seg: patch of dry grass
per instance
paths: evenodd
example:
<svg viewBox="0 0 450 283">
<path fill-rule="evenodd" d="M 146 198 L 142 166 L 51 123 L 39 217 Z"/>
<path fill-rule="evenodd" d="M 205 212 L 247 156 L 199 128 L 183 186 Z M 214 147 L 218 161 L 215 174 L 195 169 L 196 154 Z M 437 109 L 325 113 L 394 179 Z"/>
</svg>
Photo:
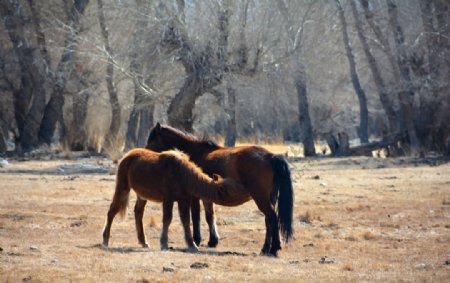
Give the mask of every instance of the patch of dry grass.
<svg viewBox="0 0 450 283">
<path fill-rule="evenodd" d="M 148 226 L 152 228 L 160 228 L 160 223 L 158 222 L 160 222 L 156 217 L 155 215 L 150 215 L 149 219 L 149 223 Z"/>
<path fill-rule="evenodd" d="M 352 271 L 354 270 L 351 264 L 349 263 L 344 263 L 342 267 L 342 270 L 347 271 Z"/>
<path fill-rule="evenodd" d="M 367 241 L 373 240 L 377 239 L 377 236 L 370 231 L 367 231 L 362 234 L 362 238 Z"/>
<path fill-rule="evenodd" d="M 299 221 L 306 224 L 311 224 L 313 220 L 313 218 L 308 210 L 304 213 L 306 214 L 299 215 L 298 218 Z"/>
<path fill-rule="evenodd" d="M 0 282 L 47 282 L 52 281 L 119 282 L 302 282 L 419 281 L 448 282 L 448 250 L 450 222 L 447 203 L 450 192 L 450 163 L 439 166 L 413 166 L 401 168 L 365 169 L 338 167 L 326 170 L 317 166 L 330 160 L 319 160 L 308 165 L 304 175 L 320 177 L 320 181 L 310 178 L 301 178 L 295 185 L 295 240 L 282 248 L 278 259 L 259 256 L 265 234 L 264 218 L 252 201 L 237 207 L 216 207 L 216 214 L 222 225 L 218 226 L 221 239 L 218 248 L 207 248 L 208 235 L 207 226 L 202 217 L 202 232 L 203 240 L 199 253 L 187 253 L 176 205 L 169 234 L 169 245 L 175 248 L 171 251 L 159 251 L 159 240 L 161 221 L 161 205 L 149 201 L 144 217 L 146 234 L 150 249 L 138 246 L 132 209 L 123 221 L 116 218 L 112 226 L 110 248 L 104 249 L 101 245 L 101 232 L 114 189 L 114 177 L 107 175 L 92 175 L 80 174 L 76 177 L 54 174 L 41 174 L 39 170 L 57 166 L 57 161 L 14 162 L 0 173 Z M 4 170 L 27 169 L 36 170 L 28 174 L 8 173 Z M 385 176 L 397 176 L 388 181 L 395 185 L 395 190 L 387 186 Z M 129 204 L 132 208 L 135 199 L 133 193 Z M 190 267 L 199 262 L 198 269 Z M 323 180 L 327 186 L 319 185 Z"/>
</svg>

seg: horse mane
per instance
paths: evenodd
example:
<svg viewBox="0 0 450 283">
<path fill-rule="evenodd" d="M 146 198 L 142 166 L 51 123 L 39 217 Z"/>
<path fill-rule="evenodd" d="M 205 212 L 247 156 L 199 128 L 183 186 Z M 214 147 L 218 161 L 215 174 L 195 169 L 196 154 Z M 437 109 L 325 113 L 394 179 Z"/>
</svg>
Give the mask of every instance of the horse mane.
<svg viewBox="0 0 450 283">
<path fill-rule="evenodd" d="M 198 138 L 194 135 L 168 125 L 161 125 L 161 130 L 167 130 L 173 134 L 189 142 L 200 144 L 205 144 L 219 148 L 220 146 L 215 142 L 211 140 L 206 138 L 200 139 Z M 156 133 L 152 131 L 150 134 L 149 140 L 155 137 Z"/>
<path fill-rule="evenodd" d="M 170 156 L 168 157 L 172 156 L 176 158 L 176 160 L 187 159 L 189 162 L 189 156 L 180 150 L 176 149 L 171 149 L 173 150 L 169 150 L 161 152 L 160 155 L 162 155 L 163 157 Z"/>
<path fill-rule="evenodd" d="M 211 178 L 203 172 L 201 168 L 196 165 L 195 163 L 191 162 L 189 156 L 183 152 L 179 150 L 175 149 L 161 152 L 160 155 L 168 164 L 169 168 L 174 172 L 176 177 L 181 177 L 186 186 L 192 186 L 190 185 L 198 186 L 199 182 L 204 183 L 210 183 Z"/>
</svg>

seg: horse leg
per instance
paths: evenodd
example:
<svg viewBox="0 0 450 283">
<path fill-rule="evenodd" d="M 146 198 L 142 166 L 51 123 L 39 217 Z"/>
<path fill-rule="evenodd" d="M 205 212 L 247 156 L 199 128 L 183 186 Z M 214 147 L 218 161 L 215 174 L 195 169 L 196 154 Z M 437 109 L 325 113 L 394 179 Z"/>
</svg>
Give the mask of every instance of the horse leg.
<svg viewBox="0 0 450 283">
<path fill-rule="evenodd" d="M 134 208 L 135 220 L 136 227 L 138 240 L 141 245 L 146 248 L 150 247 L 149 246 L 146 240 L 146 238 L 143 226 L 143 217 L 145 208 L 147 201 L 147 200 L 137 197 L 136 203 Z"/>
<path fill-rule="evenodd" d="M 184 231 L 185 241 L 188 247 L 188 251 L 198 251 L 198 247 L 197 246 L 194 242 L 191 232 L 190 225 L 190 200 L 189 198 L 186 200 L 182 200 L 178 201 L 178 206 L 180 218 L 183 226 Z"/>
<path fill-rule="evenodd" d="M 269 199 L 265 200 L 261 200 L 258 198 L 254 198 L 257 205 L 261 212 L 265 215 L 266 233 L 265 241 L 261 253 L 264 255 L 277 256 L 277 252 L 281 249 L 281 244 L 278 229 L 278 219 L 275 211 L 271 203 L 272 201 Z"/>
<path fill-rule="evenodd" d="M 269 253 L 270 255 L 277 256 L 277 252 L 282 249 L 281 248 L 281 244 L 279 232 L 279 223 L 278 218 L 274 209 L 272 208 L 269 213 L 269 218 L 271 225 L 270 229 L 271 227 L 272 238 L 271 247 Z"/>
<path fill-rule="evenodd" d="M 130 189 L 127 183 L 125 178 L 119 178 L 118 176 L 116 183 L 116 187 L 112 202 L 111 202 L 109 210 L 108 210 L 106 223 L 103 232 L 103 246 L 107 247 L 109 243 L 110 233 L 112 223 L 115 216 L 119 212 L 123 215 L 125 215 L 126 209 L 128 204 Z"/>
<path fill-rule="evenodd" d="M 271 224 L 268 217 L 265 217 L 266 232 L 264 244 L 262 249 L 261 252 L 262 255 L 268 255 L 269 253 L 270 247 L 271 245 L 272 235 L 270 227 L 271 227 Z"/>
<path fill-rule="evenodd" d="M 172 220 L 172 214 L 173 206 L 174 202 L 171 200 L 165 200 L 163 203 L 163 225 L 161 234 L 160 239 L 160 246 L 161 250 L 167 250 L 169 249 L 168 242 L 168 232 L 169 226 Z"/>
<path fill-rule="evenodd" d="M 200 202 L 199 198 L 191 197 L 191 215 L 193 226 L 193 239 L 197 246 L 199 245 L 202 239 L 201 240 L 201 235 L 200 214 Z"/>
<path fill-rule="evenodd" d="M 211 202 L 203 200 L 203 204 L 205 209 L 205 216 L 209 229 L 210 234 L 209 236 L 208 247 L 212 247 L 213 248 L 217 246 L 218 244 L 219 239 L 219 235 L 217 231 L 216 221 L 215 218 L 213 202 Z"/>
<path fill-rule="evenodd" d="M 114 218 L 117 213 L 119 212 L 120 208 L 118 205 L 118 204 L 113 201 L 110 206 L 110 208 L 107 214 L 107 218 L 105 226 L 103 232 L 103 245 L 104 247 L 108 247 L 110 235 L 111 226 Z"/>
<path fill-rule="evenodd" d="M 270 215 L 269 217 L 265 216 L 266 233 L 263 247 L 261 251 L 261 254 L 266 255 L 270 255 L 270 249 L 272 244 L 273 238 L 272 238 L 274 223 L 273 225 Z M 276 194 L 271 193 L 270 198 L 270 202 L 272 206 L 275 206 L 277 199 L 278 195 Z"/>
<path fill-rule="evenodd" d="M 270 216 L 267 218 L 266 216 L 266 228 L 267 226 L 267 219 L 269 219 L 270 226 L 271 230 L 267 229 L 266 231 L 269 235 L 270 233 L 271 243 L 271 248 L 269 252 L 269 254 L 276 256 L 279 249 L 280 250 L 281 249 L 281 245 L 279 233 L 279 228 L 278 217 L 275 212 L 274 208 L 278 200 L 278 195 L 276 192 L 272 192 L 270 196 L 270 201 L 272 205 L 271 205 L 269 213 Z"/>
</svg>

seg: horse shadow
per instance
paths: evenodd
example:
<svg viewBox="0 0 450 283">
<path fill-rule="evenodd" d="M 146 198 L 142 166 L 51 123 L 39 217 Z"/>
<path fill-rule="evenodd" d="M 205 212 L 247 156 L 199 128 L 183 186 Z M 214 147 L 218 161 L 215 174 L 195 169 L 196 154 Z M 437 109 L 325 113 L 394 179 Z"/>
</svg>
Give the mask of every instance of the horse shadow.
<svg viewBox="0 0 450 283">
<path fill-rule="evenodd" d="M 218 251 L 204 250 L 192 251 L 188 249 L 170 247 L 169 249 L 163 252 L 179 252 L 184 253 L 204 255 L 217 256 L 242 256 L 244 257 L 252 255 L 257 255 L 255 254 L 248 254 L 239 252 L 231 251 Z M 113 253 L 145 253 L 153 250 L 145 248 L 139 247 L 106 247 L 101 244 L 92 244 L 94 245 L 81 246 L 77 246 L 77 248 L 88 249 L 101 249 L 101 250 Z M 153 251 L 161 251 L 159 250 L 155 250 Z"/>
<path fill-rule="evenodd" d="M 149 249 L 140 247 L 106 247 L 101 244 L 91 244 L 93 245 L 81 246 L 76 246 L 77 248 L 86 249 L 98 249 L 109 252 L 114 253 L 144 253 L 149 251 Z"/>
<path fill-rule="evenodd" d="M 249 256 L 249 254 L 239 252 L 231 251 L 220 251 L 204 250 L 192 251 L 188 249 L 170 247 L 167 251 L 170 252 L 178 252 L 194 254 L 206 255 L 217 256 L 241 256 L 246 257 L 244 256 Z"/>
</svg>

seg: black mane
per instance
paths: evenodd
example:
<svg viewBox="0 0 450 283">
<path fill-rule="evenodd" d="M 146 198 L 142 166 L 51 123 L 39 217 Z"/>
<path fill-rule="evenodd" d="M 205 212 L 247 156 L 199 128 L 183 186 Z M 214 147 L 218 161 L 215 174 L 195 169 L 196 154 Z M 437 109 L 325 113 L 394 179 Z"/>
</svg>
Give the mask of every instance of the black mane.
<svg viewBox="0 0 450 283">
<path fill-rule="evenodd" d="M 170 132 L 175 134 L 176 135 L 180 136 L 184 139 L 195 142 L 199 142 L 202 140 L 200 140 L 195 136 L 194 135 L 179 129 L 166 125 L 161 125 L 161 130 L 167 130 Z"/>
<path fill-rule="evenodd" d="M 163 131 L 165 130 L 184 139 L 195 143 L 207 145 L 211 147 L 217 148 L 221 148 L 220 147 L 216 142 L 209 139 L 200 139 L 194 135 L 179 129 L 173 127 L 168 125 L 161 125 L 159 131 Z M 157 134 L 158 134 L 156 129 L 154 127 L 151 132 L 148 139 L 149 141 L 155 138 L 156 138 Z"/>
</svg>

